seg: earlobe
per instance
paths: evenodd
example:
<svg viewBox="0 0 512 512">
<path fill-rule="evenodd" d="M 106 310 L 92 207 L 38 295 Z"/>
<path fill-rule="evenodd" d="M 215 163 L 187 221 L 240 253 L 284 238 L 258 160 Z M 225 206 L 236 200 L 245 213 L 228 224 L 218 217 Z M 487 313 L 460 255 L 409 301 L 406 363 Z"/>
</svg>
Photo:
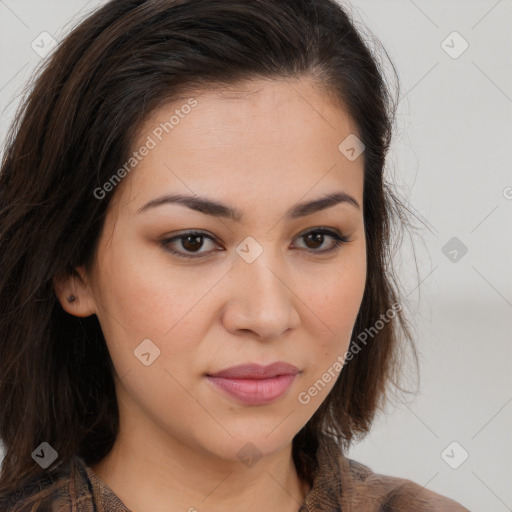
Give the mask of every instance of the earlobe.
<svg viewBox="0 0 512 512">
<path fill-rule="evenodd" d="M 94 300 L 83 278 L 84 274 L 84 267 L 77 267 L 78 274 L 75 276 L 70 275 L 63 277 L 54 277 L 53 281 L 55 293 L 63 309 L 70 314 L 79 317 L 87 317 L 96 313 Z"/>
</svg>

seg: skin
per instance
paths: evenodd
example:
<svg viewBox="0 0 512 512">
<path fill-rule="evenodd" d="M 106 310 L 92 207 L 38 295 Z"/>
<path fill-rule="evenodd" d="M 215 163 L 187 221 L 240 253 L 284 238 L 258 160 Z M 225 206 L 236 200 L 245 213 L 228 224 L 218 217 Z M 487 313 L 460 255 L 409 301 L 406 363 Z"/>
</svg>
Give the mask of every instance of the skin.
<svg viewBox="0 0 512 512">
<path fill-rule="evenodd" d="M 75 316 L 97 315 L 113 360 L 121 430 L 111 452 L 92 468 L 129 508 L 138 512 L 257 510 L 297 511 L 310 487 L 298 477 L 292 458 L 292 439 L 323 402 L 335 382 L 334 378 L 306 405 L 297 399 L 347 350 L 367 278 L 363 212 L 363 155 L 351 162 L 337 149 L 342 139 L 358 132 L 350 118 L 311 80 L 254 80 L 228 90 L 211 89 L 194 96 L 199 104 L 118 184 L 108 210 L 94 266 L 87 274 L 82 266 L 77 269 L 81 277 L 54 283 L 62 307 Z M 301 370 L 284 396 L 269 405 L 245 405 L 217 390 L 204 375 L 246 362 L 269 363 L 285 360 Z M 137 214 L 139 208 L 165 193 L 198 194 L 243 211 L 242 222 L 207 215 L 177 204 L 168 204 Z M 296 203 L 314 199 L 342 190 L 357 200 L 360 208 L 344 202 L 301 218 L 286 220 L 283 214 Z M 158 242 L 190 228 L 205 231 L 218 240 L 205 239 L 194 246 L 175 240 L 171 246 L 185 254 L 195 250 L 203 257 L 188 260 L 171 254 Z M 145 121 L 135 148 L 139 148 L 156 127 L 181 107 L 186 100 L 167 104 Z M 350 240 L 329 253 L 320 252 L 334 246 L 334 239 L 328 235 L 315 245 L 304 236 L 322 226 L 339 231 Z M 143 339 L 151 339 L 161 354 L 147 367 L 133 353 Z M 249 264 L 235 250 L 250 235 L 264 249 L 258 258 Z M 247 442 L 256 447 L 262 457 L 249 468 L 236 454 Z M 72 303 L 66 301 L 70 293 L 79 298 Z"/>
</svg>

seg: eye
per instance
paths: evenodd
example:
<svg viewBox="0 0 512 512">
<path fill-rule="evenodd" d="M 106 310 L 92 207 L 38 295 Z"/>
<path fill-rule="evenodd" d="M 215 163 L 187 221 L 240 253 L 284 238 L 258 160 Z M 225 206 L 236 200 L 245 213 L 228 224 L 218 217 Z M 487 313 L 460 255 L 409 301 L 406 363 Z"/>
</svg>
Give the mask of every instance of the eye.
<svg viewBox="0 0 512 512">
<path fill-rule="evenodd" d="M 198 258 L 214 251 L 199 251 L 203 248 L 205 239 L 215 243 L 214 238 L 204 232 L 198 231 L 190 231 L 161 241 L 161 245 L 164 246 L 166 250 L 179 257 L 186 258 Z M 180 246 L 183 251 L 175 248 Z"/>
<path fill-rule="evenodd" d="M 340 248 L 345 243 L 349 242 L 349 238 L 334 230 L 320 227 L 309 231 L 299 236 L 298 239 L 303 239 L 305 242 L 306 250 L 313 253 L 318 253 L 322 254 L 332 252 Z M 330 237 L 331 241 L 330 246 L 328 246 L 322 250 L 318 250 L 318 248 L 323 246 L 325 241 Z"/>
<path fill-rule="evenodd" d="M 189 231 L 163 240 L 159 243 L 168 251 L 178 257 L 191 259 L 204 257 L 213 252 L 225 249 L 219 249 L 203 250 L 206 239 L 216 245 L 216 240 L 213 236 L 201 231 Z M 333 252 L 349 241 L 347 237 L 334 230 L 321 227 L 319 227 L 299 235 L 298 239 L 303 239 L 306 245 L 305 250 L 311 253 L 322 254 Z M 330 237 L 331 241 L 330 246 L 319 250 L 325 243 Z"/>
</svg>

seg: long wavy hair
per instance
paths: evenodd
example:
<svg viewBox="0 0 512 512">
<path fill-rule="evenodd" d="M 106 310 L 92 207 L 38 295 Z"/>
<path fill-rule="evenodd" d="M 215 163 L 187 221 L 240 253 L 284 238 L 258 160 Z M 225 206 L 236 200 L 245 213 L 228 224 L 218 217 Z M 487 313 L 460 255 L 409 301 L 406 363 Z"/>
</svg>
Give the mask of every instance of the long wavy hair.
<svg viewBox="0 0 512 512">
<path fill-rule="evenodd" d="M 257 78 L 275 79 L 309 77 L 353 118 L 364 146 L 364 219 L 367 250 L 367 281 L 349 349 L 358 334 L 375 325 L 383 314 L 403 299 L 392 263 L 394 234 L 400 235 L 408 222 L 407 209 L 384 177 L 385 161 L 392 138 L 399 87 L 397 72 L 391 63 L 393 81 L 387 78 L 376 38 L 365 36 L 344 8 L 333 0 L 113 0 L 100 7 L 70 31 L 43 64 L 27 90 L 7 138 L 0 173 L 0 434 L 5 452 L 0 475 L 0 494 L 17 488 L 43 472 L 30 455 L 44 440 L 57 450 L 60 462 L 78 454 L 91 466 L 108 454 L 116 438 L 119 422 L 112 363 L 96 314 L 80 319 L 63 311 L 52 285 L 55 277 L 76 275 L 76 266 L 91 268 L 106 212 L 115 191 L 99 201 L 94 194 L 129 158 L 140 127 L 150 113 L 192 89 L 231 85 Z M 293 457 L 300 476 L 311 482 L 317 467 L 315 455 L 322 434 L 333 435 L 344 449 L 368 432 L 377 412 L 387 400 L 390 389 L 401 389 L 398 379 L 404 345 L 411 346 L 418 365 L 410 323 L 401 308 L 343 369 L 331 392 L 293 441 Z"/>
</svg>

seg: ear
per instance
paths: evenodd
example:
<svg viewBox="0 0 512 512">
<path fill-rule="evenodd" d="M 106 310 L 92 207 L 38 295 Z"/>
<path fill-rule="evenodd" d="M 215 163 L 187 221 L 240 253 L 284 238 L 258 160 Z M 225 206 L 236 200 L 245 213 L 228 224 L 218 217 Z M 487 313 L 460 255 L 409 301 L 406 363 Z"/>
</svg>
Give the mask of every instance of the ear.
<svg viewBox="0 0 512 512">
<path fill-rule="evenodd" d="M 76 267 L 76 274 L 64 277 L 54 277 L 53 282 L 56 295 L 63 309 L 70 314 L 79 317 L 87 317 L 96 313 L 96 305 L 90 287 L 87 282 L 85 276 L 85 270 L 84 266 Z M 68 299 L 73 296 L 75 300 L 69 301 Z"/>
</svg>

